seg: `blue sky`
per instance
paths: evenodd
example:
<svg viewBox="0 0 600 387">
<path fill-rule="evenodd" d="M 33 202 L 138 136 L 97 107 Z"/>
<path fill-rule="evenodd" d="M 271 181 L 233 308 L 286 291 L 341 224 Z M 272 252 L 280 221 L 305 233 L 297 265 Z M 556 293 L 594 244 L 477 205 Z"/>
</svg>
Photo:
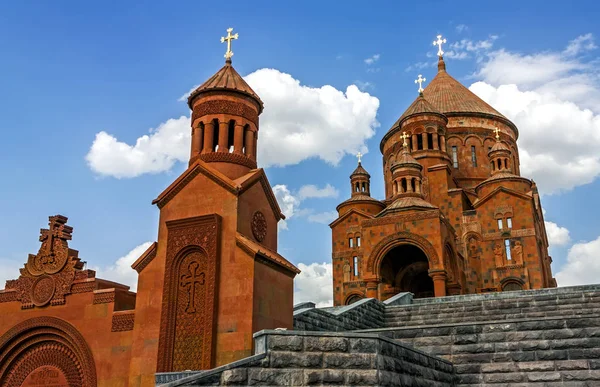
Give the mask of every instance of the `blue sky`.
<svg viewBox="0 0 600 387">
<path fill-rule="evenodd" d="M 280 234 L 280 253 L 305 270 L 299 282 L 298 299 L 309 297 L 326 303 L 330 294 L 330 249 L 330 230 L 327 224 L 337 204 L 349 196 L 348 176 L 357 164 L 352 154 L 359 150 L 366 154 L 362 163 L 372 175 L 373 196 L 382 198 L 381 157 L 378 148 L 381 137 L 416 97 L 415 77 L 420 73 L 430 81 L 435 74 L 435 49 L 431 43 L 439 32 L 448 39 L 445 56 L 449 73 L 516 122 L 520 130 L 522 173 L 537 180 L 552 233 L 553 273 L 563 272 L 563 283 L 588 282 L 600 276 L 600 264 L 594 257 L 600 253 L 600 210 L 594 203 L 599 191 L 600 97 L 597 67 L 599 53 L 595 41 L 600 29 L 589 15 L 600 10 L 598 3 L 581 1 L 577 6 L 539 1 L 517 2 L 434 1 L 426 2 L 343 2 L 213 2 L 8 2 L 0 5 L 0 76 L 4 97 L 0 109 L 2 124 L 0 239 L 1 279 L 14 277 L 29 253 L 37 252 L 39 227 L 45 227 L 49 214 L 64 213 L 75 230 L 71 247 L 103 275 L 127 281 L 134 277 L 123 269 L 144 243 L 156 239 L 158 210 L 149 203 L 185 169 L 186 140 L 176 136 L 186 124 L 190 109 L 179 98 L 222 67 L 224 47 L 218 40 L 231 25 L 241 36 L 234 44 L 234 65 L 268 103 L 261 124 L 259 164 L 268 165 L 267 175 L 291 214 Z M 312 145 L 297 152 L 273 152 L 277 138 L 287 138 L 282 150 L 296 150 L 293 133 L 309 136 Z M 146 152 L 142 161 L 130 168 L 125 165 L 135 151 Z M 149 136 L 147 147 L 124 149 L 145 135 Z M 327 97 L 332 105 L 324 109 L 313 102 Z M 100 132 L 106 133 L 104 147 L 97 140 Z M 124 159 L 108 157 L 116 150 Z"/>
</svg>

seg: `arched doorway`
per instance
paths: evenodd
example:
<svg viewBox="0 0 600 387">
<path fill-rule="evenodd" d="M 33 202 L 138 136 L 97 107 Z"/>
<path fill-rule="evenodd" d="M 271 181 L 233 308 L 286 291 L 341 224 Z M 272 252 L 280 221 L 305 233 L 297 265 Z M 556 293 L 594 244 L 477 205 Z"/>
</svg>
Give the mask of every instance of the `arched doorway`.
<svg viewBox="0 0 600 387">
<path fill-rule="evenodd" d="M 429 263 L 426 255 L 419 247 L 409 244 L 404 244 L 395 247 L 388 252 L 384 257 L 381 262 L 379 270 L 380 276 L 380 297 L 384 300 L 400 292 L 409 292 L 413 293 L 415 298 L 434 297 L 434 289 L 433 282 L 428 273 L 429 269 Z"/>
</svg>

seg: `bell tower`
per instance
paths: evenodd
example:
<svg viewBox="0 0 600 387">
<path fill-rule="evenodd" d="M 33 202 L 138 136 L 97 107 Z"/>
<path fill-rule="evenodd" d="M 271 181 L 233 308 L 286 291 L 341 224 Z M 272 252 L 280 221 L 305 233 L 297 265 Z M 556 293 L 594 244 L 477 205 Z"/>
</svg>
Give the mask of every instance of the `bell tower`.
<svg viewBox="0 0 600 387">
<path fill-rule="evenodd" d="M 234 54 L 231 50 L 231 41 L 238 38 L 238 33 L 231 35 L 232 29 L 228 29 L 228 35 L 220 40 L 228 43 L 228 49 L 225 55 L 225 65 L 209 79 L 191 93 L 188 99 L 188 105 L 192 111 L 192 135 L 190 165 L 199 158 L 208 163 L 231 179 L 239 178 L 250 170 L 257 168 L 257 144 L 259 121 L 258 117 L 263 112 L 263 103 L 259 97 L 233 67 L 231 58 Z"/>
</svg>

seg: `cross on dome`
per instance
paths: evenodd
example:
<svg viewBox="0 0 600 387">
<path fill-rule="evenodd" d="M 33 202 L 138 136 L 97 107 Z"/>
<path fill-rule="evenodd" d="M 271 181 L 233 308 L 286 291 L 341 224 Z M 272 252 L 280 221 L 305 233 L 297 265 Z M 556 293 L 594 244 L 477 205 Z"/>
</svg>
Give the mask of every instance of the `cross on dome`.
<svg viewBox="0 0 600 387">
<path fill-rule="evenodd" d="M 231 44 L 232 40 L 236 40 L 240 37 L 239 36 L 238 32 L 232 35 L 233 28 L 228 28 L 227 31 L 227 37 L 221 37 L 221 43 L 227 42 L 227 50 L 224 56 L 225 57 L 227 61 L 231 61 L 231 57 L 232 57 L 234 53 L 231 49 Z"/>
<path fill-rule="evenodd" d="M 433 45 L 436 46 L 438 46 L 438 50 L 437 55 L 440 57 L 442 57 L 444 53 L 442 49 L 442 44 L 447 42 L 448 41 L 444 38 L 442 38 L 442 35 L 437 35 L 437 40 L 433 41 Z"/>
<path fill-rule="evenodd" d="M 415 80 L 415 84 L 418 83 L 419 85 L 418 93 L 419 91 L 420 95 L 424 90 L 422 87 L 422 83 L 426 81 L 426 78 L 423 78 L 421 74 L 419 74 L 417 79 Z"/>
<path fill-rule="evenodd" d="M 361 163 L 361 159 L 363 156 L 364 155 L 360 152 L 359 151 L 356 155 L 359 164 Z"/>
<path fill-rule="evenodd" d="M 499 133 L 500 131 L 496 126 L 493 131 L 495 132 L 495 136 L 497 141 L 501 140 L 500 139 Z"/>
<path fill-rule="evenodd" d="M 409 136 L 406 132 L 402 132 L 402 136 L 401 134 L 400 138 L 403 139 L 403 146 L 406 147 L 408 146 L 407 139 L 408 138 L 410 138 L 410 134 Z"/>
</svg>

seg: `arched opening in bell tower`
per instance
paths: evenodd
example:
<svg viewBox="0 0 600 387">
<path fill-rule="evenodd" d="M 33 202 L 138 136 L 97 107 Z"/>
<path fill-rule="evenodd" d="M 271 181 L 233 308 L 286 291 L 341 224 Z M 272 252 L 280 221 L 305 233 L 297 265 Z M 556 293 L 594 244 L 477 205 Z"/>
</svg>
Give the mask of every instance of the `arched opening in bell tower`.
<svg viewBox="0 0 600 387">
<path fill-rule="evenodd" d="M 410 292 L 414 294 L 414 298 L 434 297 L 434 288 L 433 281 L 428 273 L 429 269 L 429 263 L 426 255 L 419 247 L 409 244 L 402 244 L 390 250 L 382 260 L 379 268 L 380 278 L 380 298 L 384 300 L 401 292 Z"/>
</svg>

